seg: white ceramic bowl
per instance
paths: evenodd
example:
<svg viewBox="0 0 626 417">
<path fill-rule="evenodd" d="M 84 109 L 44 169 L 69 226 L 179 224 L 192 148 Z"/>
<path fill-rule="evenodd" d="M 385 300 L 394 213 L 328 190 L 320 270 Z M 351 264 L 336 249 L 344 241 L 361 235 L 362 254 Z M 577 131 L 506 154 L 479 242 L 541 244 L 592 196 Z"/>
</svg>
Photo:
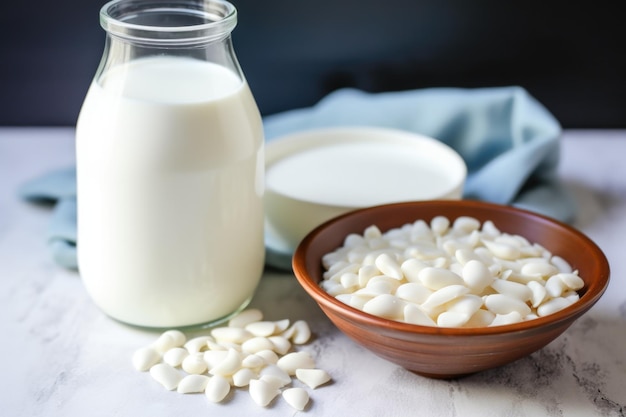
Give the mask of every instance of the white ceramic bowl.
<svg viewBox="0 0 626 417">
<path fill-rule="evenodd" d="M 294 249 L 306 234 L 322 223 L 345 212 L 376 205 L 408 201 L 451 199 L 461 199 L 467 172 L 466 165 L 458 153 L 448 146 L 433 138 L 397 129 L 370 127 L 338 127 L 334 128 L 320 128 L 291 134 L 269 141 L 266 147 L 266 187 L 264 200 L 267 226 L 270 233 L 278 235 L 288 248 Z"/>
</svg>

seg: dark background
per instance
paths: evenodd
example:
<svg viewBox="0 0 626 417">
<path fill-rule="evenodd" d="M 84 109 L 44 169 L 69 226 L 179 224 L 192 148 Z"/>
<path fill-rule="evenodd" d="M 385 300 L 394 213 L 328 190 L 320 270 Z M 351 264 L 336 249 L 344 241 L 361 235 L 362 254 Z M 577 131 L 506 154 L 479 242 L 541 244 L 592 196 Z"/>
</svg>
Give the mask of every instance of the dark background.
<svg viewBox="0 0 626 417">
<path fill-rule="evenodd" d="M 626 33 L 623 16 L 618 11 L 621 2 L 470 0 L 233 0 L 239 11 L 239 23 L 233 34 L 235 50 L 263 115 L 314 104 L 330 91 L 347 86 L 374 92 L 443 86 L 461 87 L 522 86 L 549 109 L 565 128 L 626 128 Z M 0 125 L 74 125 L 83 99 L 100 59 L 104 43 L 104 32 L 99 25 L 98 12 L 104 1 L 88 0 L 6 1 L 0 10 Z"/>
</svg>

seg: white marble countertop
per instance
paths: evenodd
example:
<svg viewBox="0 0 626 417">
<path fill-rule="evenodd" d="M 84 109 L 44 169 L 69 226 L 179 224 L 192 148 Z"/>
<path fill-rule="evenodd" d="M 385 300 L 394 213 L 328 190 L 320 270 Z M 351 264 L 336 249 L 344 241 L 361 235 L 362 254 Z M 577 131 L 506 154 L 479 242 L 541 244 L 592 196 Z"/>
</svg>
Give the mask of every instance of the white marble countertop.
<svg viewBox="0 0 626 417">
<path fill-rule="evenodd" d="M 132 369 L 131 357 L 134 350 L 153 341 L 157 335 L 120 325 L 103 315 L 89 299 L 77 274 L 58 267 L 50 258 L 44 238 L 50 219 L 50 209 L 21 201 L 16 195 L 16 188 L 25 181 L 53 169 L 74 163 L 73 128 L 0 128 L 0 364 L 0 414 L 7 416 L 157 416 L 208 415 L 231 416 L 263 415 L 272 416 L 312 415 L 335 416 L 622 416 L 626 415 L 626 224 L 626 131 L 565 131 L 560 172 L 578 203 L 579 216 L 576 225 L 602 248 L 611 264 L 611 280 L 608 290 L 595 307 L 550 345 L 530 356 L 500 368 L 452 381 L 433 380 L 415 375 L 368 352 L 340 333 L 311 301 L 291 274 L 267 271 L 251 305 L 262 309 L 267 319 L 307 319 L 316 338 L 300 349 L 312 352 L 319 366 L 330 373 L 334 382 L 310 391 L 312 401 L 304 412 L 297 412 L 279 397 L 265 409 L 255 404 L 244 389 L 232 392 L 222 404 L 210 403 L 203 394 L 187 395 L 166 391 L 147 374 Z"/>
</svg>

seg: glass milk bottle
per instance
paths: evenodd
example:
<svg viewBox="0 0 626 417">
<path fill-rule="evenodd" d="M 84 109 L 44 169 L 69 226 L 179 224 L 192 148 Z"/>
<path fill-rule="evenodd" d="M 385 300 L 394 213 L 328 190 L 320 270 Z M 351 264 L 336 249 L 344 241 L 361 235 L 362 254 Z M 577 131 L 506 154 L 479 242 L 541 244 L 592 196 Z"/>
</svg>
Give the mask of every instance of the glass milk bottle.
<svg viewBox="0 0 626 417">
<path fill-rule="evenodd" d="M 252 297 L 262 273 L 264 262 L 263 214 L 262 203 L 264 188 L 264 149 L 261 117 L 236 57 L 231 40 L 231 32 L 236 25 L 237 13 L 234 5 L 222 0 L 115 0 L 102 7 L 99 20 L 107 35 L 102 60 L 84 101 L 76 126 L 78 221 L 78 257 L 79 271 L 87 291 L 94 301 L 108 316 L 127 324 L 156 329 L 216 324 L 244 308 Z"/>
</svg>

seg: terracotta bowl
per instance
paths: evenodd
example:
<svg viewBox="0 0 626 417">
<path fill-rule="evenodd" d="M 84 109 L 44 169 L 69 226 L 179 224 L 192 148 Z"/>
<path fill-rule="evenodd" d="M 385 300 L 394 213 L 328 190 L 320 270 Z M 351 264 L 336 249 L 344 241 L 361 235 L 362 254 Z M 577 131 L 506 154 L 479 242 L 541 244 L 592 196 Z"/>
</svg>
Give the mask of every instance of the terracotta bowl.
<svg viewBox="0 0 626 417">
<path fill-rule="evenodd" d="M 294 253 L 292 266 L 298 281 L 335 325 L 351 339 L 379 356 L 418 374 L 433 378 L 455 378 L 507 364 L 541 349 L 560 335 L 576 320 L 584 314 L 600 299 L 609 282 L 609 266 L 606 257 L 596 244 L 583 234 L 570 226 L 535 213 L 511 207 L 481 202 L 461 200 L 441 200 L 390 204 L 357 210 L 331 219 L 310 232 L 301 242 Z M 338 300 L 319 286 L 324 270 L 321 261 L 323 255 L 343 245 L 344 238 L 351 233 L 361 234 L 369 225 L 376 225 L 383 231 L 422 219 L 428 221 L 439 214 L 448 217 L 451 221 L 460 216 L 471 216 L 481 221 L 492 220 L 500 231 L 523 236 L 567 260 L 585 282 L 584 288 L 578 291 L 580 299 L 568 307 L 550 315 L 518 323 L 499 326 L 474 328 L 446 328 L 415 325 L 387 319 L 365 313 Z"/>
</svg>

